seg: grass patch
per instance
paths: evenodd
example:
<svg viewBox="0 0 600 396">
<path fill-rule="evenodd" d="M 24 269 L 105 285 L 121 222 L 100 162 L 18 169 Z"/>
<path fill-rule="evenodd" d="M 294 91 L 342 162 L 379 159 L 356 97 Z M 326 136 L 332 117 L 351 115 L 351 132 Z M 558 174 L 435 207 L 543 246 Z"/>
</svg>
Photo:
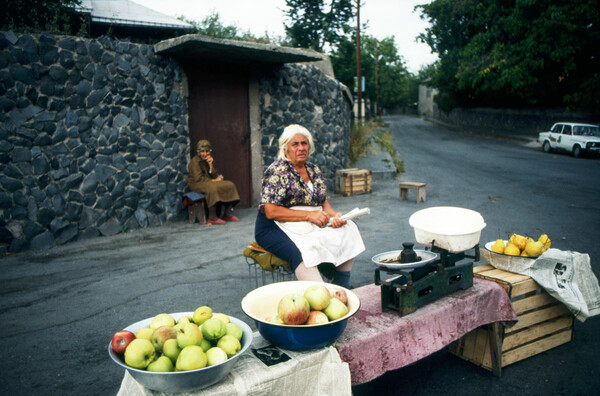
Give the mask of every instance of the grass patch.
<svg viewBox="0 0 600 396">
<path fill-rule="evenodd" d="M 351 167 L 362 158 L 364 157 L 367 151 L 372 144 L 377 144 L 381 150 L 385 151 L 390 155 L 397 173 L 399 174 L 404 172 L 404 163 L 400 158 L 394 145 L 392 132 L 385 130 L 376 130 L 388 126 L 382 122 L 380 118 L 368 121 L 360 121 L 355 123 L 352 127 L 349 142 L 349 162 Z"/>
</svg>

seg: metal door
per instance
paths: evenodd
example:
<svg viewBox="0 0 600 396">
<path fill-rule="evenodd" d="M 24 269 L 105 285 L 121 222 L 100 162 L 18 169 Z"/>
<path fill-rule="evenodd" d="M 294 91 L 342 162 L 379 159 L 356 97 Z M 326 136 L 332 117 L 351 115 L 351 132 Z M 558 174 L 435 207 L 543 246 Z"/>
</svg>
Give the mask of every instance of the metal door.
<svg viewBox="0 0 600 396">
<path fill-rule="evenodd" d="M 240 202 L 237 207 L 246 208 L 252 205 L 250 153 L 250 132 L 249 123 L 248 74 L 247 68 L 243 65 L 238 65 L 198 61 L 184 65 L 188 77 L 189 89 L 188 105 L 190 142 L 192 146 L 190 151 L 192 156 L 196 154 L 196 143 L 201 139 L 208 139 L 211 143 L 216 166 L 221 174 L 227 179 L 232 181 L 236 184 L 240 197 Z"/>
</svg>

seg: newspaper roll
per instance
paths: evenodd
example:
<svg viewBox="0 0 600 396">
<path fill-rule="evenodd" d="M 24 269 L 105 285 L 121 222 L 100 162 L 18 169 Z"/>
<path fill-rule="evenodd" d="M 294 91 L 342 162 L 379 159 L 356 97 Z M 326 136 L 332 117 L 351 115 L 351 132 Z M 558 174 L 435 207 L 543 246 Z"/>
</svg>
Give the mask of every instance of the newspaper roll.
<svg viewBox="0 0 600 396">
<path fill-rule="evenodd" d="M 361 217 L 361 216 L 370 214 L 370 210 L 369 208 L 365 208 L 359 209 L 360 208 L 356 208 L 351 211 L 341 216 L 340 219 L 341 219 L 345 221 L 350 220 Z M 326 226 L 331 226 L 331 221 L 329 221 Z"/>
</svg>

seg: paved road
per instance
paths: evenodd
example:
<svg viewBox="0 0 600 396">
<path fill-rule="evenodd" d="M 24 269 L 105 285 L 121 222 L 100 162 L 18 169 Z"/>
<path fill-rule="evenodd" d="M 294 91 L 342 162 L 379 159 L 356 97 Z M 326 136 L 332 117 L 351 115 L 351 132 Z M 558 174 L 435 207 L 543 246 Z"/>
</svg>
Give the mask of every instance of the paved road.
<svg viewBox="0 0 600 396">
<path fill-rule="evenodd" d="M 568 155 L 543 153 L 532 144 L 522 145 L 514 141 L 487 137 L 440 128 L 416 118 L 396 117 L 387 120 L 406 168 L 403 180 L 427 181 L 427 205 L 451 205 L 471 208 L 481 213 L 488 225 L 482 233 L 482 243 L 513 232 L 536 235 L 546 231 L 553 240 L 553 247 L 590 254 L 595 275 L 600 276 L 600 245 L 595 241 L 600 229 L 600 161 L 596 159 L 576 159 Z M 600 318 L 594 317 L 583 323 L 576 322 L 574 338 L 572 342 L 505 368 L 500 379 L 493 378 L 488 373 L 442 351 L 410 367 L 388 374 L 379 380 L 355 390 L 357 395 L 378 393 L 393 395 L 435 395 L 443 393 L 473 395 L 530 395 L 597 394 L 600 384 L 600 372 L 597 361 L 600 351 Z"/>
<path fill-rule="evenodd" d="M 190 311 L 201 305 L 207 305 L 251 323 L 240 310 L 239 301 L 251 288 L 241 250 L 252 240 L 255 209 L 244 209 L 236 212 L 241 219 L 240 223 L 208 227 L 183 222 L 78 242 L 41 252 L 26 252 L 0 258 L 0 322 L 4 324 L 0 344 L 4 357 L 0 363 L 0 393 L 13 395 L 116 394 L 123 374 L 107 357 L 106 347 L 113 332 L 133 322 L 163 312 Z M 578 159 L 558 154 L 549 155 L 509 140 L 499 140 L 453 131 L 413 117 L 388 117 L 389 127 L 406 168 L 402 180 L 427 181 L 427 202 L 399 201 L 397 183 L 393 180 L 375 181 L 372 194 L 351 197 L 331 196 L 333 207 L 345 212 L 356 207 L 371 207 L 372 215 L 363 217 L 359 223 L 367 249 L 356 261 L 351 281 L 355 287 L 372 283 L 374 268 L 369 259 L 375 254 L 400 248 L 401 242 L 414 240 L 413 230 L 407 223 L 411 214 L 425 207 L 447 205 L 467 207 L 479 211 L 488 225 L 482 234 L 482 243 L 513 231 L 537 235 L 543 230 L 551 236 L 556 248 L 589 253 L 597 276 L 600 248 L 595 241 L 600 225 L 598 159 Z M 443 392 L 472 395 L 537 394 L 591 394 L 600 388 L 600 374 L 596 361 L 599 351 L 600 319 L 592 318 L 584 323 L 576 323 L 574 341 L 565 345 L 505 368 L 501 379 L 493 378 L 488 372 L 447 354 L 445 349 L 414 365 L 388 374 L 375 382 L 354 389 L 357 395 L 375 392 L 397 395 L 428 395 Z"/>
</svg>

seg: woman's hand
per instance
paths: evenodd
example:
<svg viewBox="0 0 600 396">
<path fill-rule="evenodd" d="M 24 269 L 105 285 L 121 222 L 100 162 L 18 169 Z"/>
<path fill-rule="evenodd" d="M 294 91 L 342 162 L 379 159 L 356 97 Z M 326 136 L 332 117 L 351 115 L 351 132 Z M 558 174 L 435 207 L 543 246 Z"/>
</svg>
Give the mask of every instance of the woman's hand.
<svg viewBox="0 0 600 396">
<path fill-rule="evenodd" d="M 205 159 L 209 166 L 212 171 L 212 165 L 214 160 L 211 154 L 207 154 Z"/>
<path fill-rule="evenodd" d="M 215 178 L 210 181 L 216 182 L 214 181 L 220 181 L 224 180 L 224 177 L 221 175 L 220 175 Z"/>
<path fill-rule="evenodd" d="M 325 212 L 321 210 L 317 211 L 308 211 L 308 221 L 315 224 L 319 226 L 323 226 L 327 224 L 329 221 L 329 215 Z"/>
<path fill-rule="evenodd" d="M 347 224 L 347 221 L 343 220 L 340 218 L 343 214 L 341 212 L 337 212 L 335 215 L 330 218 L 332 228 L 337 228 Z"/>
</svg>

